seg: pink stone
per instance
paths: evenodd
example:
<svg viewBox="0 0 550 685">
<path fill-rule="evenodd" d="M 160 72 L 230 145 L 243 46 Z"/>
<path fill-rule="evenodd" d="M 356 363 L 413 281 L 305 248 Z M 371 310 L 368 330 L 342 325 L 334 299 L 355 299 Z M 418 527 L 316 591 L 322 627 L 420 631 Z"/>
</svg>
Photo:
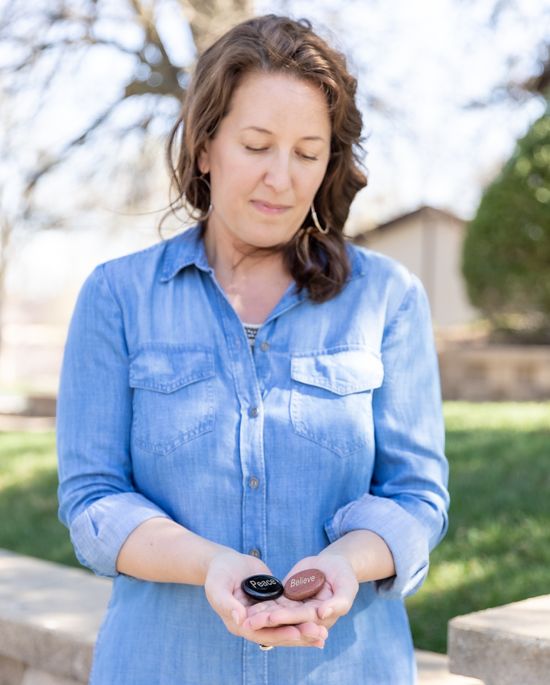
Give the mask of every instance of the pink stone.
<svg viewBox="0 0 550 685">
<path fill-rule="evenodd" d="M 321 588 L 324 584 L 326 579 L 324 573 L 317 569 L 306 569 L 291 576 L 286 582 L 284 588 L 284 594 L 287 598 L 298 601 L 308 599 L 314 596 Z"/>
</svg>

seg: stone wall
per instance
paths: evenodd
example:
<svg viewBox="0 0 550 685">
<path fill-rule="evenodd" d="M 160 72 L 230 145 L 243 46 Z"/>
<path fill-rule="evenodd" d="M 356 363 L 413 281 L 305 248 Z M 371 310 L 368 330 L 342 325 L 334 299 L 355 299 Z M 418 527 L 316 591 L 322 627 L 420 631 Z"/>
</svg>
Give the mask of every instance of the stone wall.
<svg viewBox="0 0 550 685">
<path fill-rule="evenodd" d="M 441 346 L 439 350 L 439 359 L 443 397 L 447 400 L 486 401 L 538 401 L 550 399 L 550 346 L 491 345 L 477 346 L 457 345 Z"/>
<path fill-rule="evenodd" d="M 84 570 L 74 569 L 0 549 L 0 685 L 82 685 L 88 681 L 95 639 L 110 594 L 111 582 Z"/>
<path fill-rule="evenodd" d="M 485 685 L 548 685 L 550 681 L 550 595 L 544 595 L 454 618 L 449 623 L 449 637 L 448 644 L 451 672 L 481 679 Z"/>
</svg>

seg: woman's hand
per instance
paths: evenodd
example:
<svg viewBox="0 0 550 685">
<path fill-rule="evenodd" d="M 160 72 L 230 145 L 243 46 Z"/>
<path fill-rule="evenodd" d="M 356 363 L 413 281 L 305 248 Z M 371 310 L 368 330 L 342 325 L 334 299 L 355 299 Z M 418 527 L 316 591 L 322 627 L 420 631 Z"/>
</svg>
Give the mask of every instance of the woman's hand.
<svg viewBox="0 0 550 685">
<path fill-rule="evenodd" d="M 283 625 L 308 624 L 316 624 L 321 627 L 330 628 L 342 616 L 349 612 L 359 588 L 358 581 L 350 563 L 343 555 L 330 553 L 307 557 L 296 564 L 285 577 L 284 582 L 297 572 L 311 568 L 319 569 L 325 574 L 326 580 L 320 591 L 312 598 L 302 601 L 290 600 L 283 595 L 277 599 L 255 605 L 248 608 L 246 620 L 242 627 L 257 630 Z"/>
<path fill-rule="evenodd" d="M 241 590 L 241 583 L 244 578 L 257 574 L 272 574 L 268 567 L 258 558 L 233 551 L 223 551 L 213 557 L 209 565 L 204 586 L 206 596 L 210 604 L 223 621 L 228 631 L 258 644 L 280 646 L 312 646 L 323 647 L 328 633 L 327 628 L 314 621 L 292 621 L 291 625 L 261 626 L 257 629 L 247 624 L 248 611 L 263 604 L 271 604 L 271 601 L 256 603 Z"/>
</svg>

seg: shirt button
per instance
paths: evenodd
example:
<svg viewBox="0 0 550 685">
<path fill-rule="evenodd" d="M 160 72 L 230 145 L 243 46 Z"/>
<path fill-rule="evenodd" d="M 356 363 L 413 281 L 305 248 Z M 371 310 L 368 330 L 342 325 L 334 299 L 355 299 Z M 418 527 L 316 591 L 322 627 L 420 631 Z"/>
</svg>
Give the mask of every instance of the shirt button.
<svg viewBox="0 0 550 685">
<path fill-rule="evenodd" d="M 259 482 L 258 478 L 254 477 L 251 477 L 249 480 L 249 484 L 250 488 L 254 489 L 258 488 L 259 484 Z"/>
<path fill-rule="evenodd" d="M 268 350 L 270 346 L 268 342 L 267 341 L 263 341 L 260 346 L 260 349 L 265 352 L 266 351 Z"/>
<path fill-rule="evenodd" d="M 253 418 L 255 418 L 258 416 L 259 412 L 258 408 L 256 407 L 251 407 L 248 412 L 249 416 Z"/>
<path fill-rule="evenodd" d="M 260 552 L 257 548 L 254 548 L 250 550 L 249 554 L 257 558 L 259 558 L 261 557 L 261 553 Z"/>
</svg>

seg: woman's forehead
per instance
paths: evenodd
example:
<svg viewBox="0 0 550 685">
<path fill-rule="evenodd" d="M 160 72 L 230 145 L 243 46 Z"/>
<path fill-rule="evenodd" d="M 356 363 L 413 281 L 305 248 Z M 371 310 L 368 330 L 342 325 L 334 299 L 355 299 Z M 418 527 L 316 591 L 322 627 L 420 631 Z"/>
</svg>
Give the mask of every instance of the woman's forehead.
<svg viewBox="0 0 550 685">
<path fill-rule="evenodd" d="M 298 128 L 306 123 L 308 131 L 304 135 L 328 139 L 330 130 L 330 120 L 326 99 L 320 88 L 310 81 L 282 73 L 260 73 L 254 72 L 245 76 L 233 93 L 227 117 L 240 128 L 261 129 L 265 132 L 276 133 L 276 128 L 282 125 Z M 311 133 L 311 128 L 318 129 Z"/>
</svg>

